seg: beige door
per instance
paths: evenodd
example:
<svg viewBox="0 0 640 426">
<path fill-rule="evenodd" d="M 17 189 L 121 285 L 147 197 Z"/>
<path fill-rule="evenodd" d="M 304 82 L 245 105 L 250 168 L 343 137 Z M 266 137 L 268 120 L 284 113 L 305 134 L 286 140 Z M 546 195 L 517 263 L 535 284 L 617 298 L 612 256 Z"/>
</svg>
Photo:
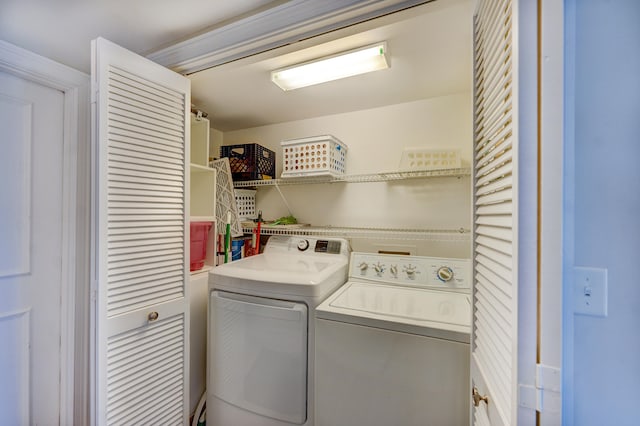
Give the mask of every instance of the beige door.
<svg viewBox="0 0 640 426">
<path fill-rule="evenodd" d="M 58 425 L 60 416 L 61 336 L 62 211 L 63 117 L 63 93 L 0 71 L 0 193 L 0 343 L 0 417 L 2 424 L 21 425 L 35 424 Z"/>
</svg>

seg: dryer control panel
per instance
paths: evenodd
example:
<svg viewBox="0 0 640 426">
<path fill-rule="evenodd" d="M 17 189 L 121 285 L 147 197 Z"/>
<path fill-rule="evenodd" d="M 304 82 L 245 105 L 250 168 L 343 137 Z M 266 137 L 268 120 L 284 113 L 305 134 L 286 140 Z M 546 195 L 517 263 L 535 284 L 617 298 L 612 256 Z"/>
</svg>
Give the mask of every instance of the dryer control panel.
<svg viewBox="0 0 640 426">
<path fill-rule="evenodd" d="M 460 259 L 382 254 L 354 252 L 351 255 L 349 279 L 371 281 L 380 283 L 432 289 L 453 290 L 467 292 L 471 289 L 471 263 L 469 259 Z"/>
<path fill-rule="evenodd" d="M 349 244 L 347 240 L 340 238 L 329 238 L 302 236 L 271 236 L 265 246 L 264 253 L 290 253 L 298 255 L 305 255 L 314 256 L 328 254 L 348 256 L 350 252 Z"/>
</svg>

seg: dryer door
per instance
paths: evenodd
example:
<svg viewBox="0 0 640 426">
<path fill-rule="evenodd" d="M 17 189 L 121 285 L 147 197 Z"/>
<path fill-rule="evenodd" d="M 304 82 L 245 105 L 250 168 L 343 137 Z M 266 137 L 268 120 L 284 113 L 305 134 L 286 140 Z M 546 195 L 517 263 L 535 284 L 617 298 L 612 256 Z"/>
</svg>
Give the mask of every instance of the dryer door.
<svg viewBox="0 0 640 426">
<path fill-rule="evenodd" d="M 216 291 L 212 291 L 210 298 L 210 351 L 209 355 L 210 391 L 213 396 L 227 403 L 259 415 L 296 424 L 302 424 L 306 421 L 307 383 L 307 308 L 305 304 Z"/>
</svg>

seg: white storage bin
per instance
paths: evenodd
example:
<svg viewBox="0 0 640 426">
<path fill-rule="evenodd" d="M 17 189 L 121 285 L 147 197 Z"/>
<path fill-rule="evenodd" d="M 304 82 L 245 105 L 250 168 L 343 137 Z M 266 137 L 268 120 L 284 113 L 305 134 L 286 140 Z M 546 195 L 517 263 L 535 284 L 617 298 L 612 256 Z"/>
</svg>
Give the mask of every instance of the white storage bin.
<svg viewBox="0 0 640 426">
<path fill-rule="evenodd" d="M 242 220 L 245 219 L 253 219 L 257 217 L 255 207 L 255 200 L 256 190 L 244 189 L 234 189 L 236 204 L 238 211 L 239 218 Z"/>
<path fill-rule="evenodd" d="M 298 139 L 294 139 L 282 141 L 281 144 L 283 151 L 283 167 L 282 178 L 291 177 L 320 176 L 337 176 L 345 174 L 345 167 L 347 148 L 345 144 L 336 138 L 330 135 L 323 135 Z"/>
<path fill-rule="evenodd" d="M 413 148 L 406 148 L 403 150 L 399 170 L 404 171 L 434 170 L 455 169 L 461 167 L 460 151 L 456 149 L 435 149 Z"/>
</svg>

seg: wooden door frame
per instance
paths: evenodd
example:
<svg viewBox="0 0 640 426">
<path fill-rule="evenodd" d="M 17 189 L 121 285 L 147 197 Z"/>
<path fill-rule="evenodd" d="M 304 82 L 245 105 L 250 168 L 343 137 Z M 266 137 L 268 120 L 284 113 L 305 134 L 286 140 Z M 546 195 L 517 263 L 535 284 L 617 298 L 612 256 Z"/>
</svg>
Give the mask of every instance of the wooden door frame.
<svg viewBox="0 0 640 426">
<path fill-rule="evenodd" d="M 86 406 L 85 400 L 88 393 L 83 391 L 87 383 L 88 335 L 87 314 L 81 311 L 88 308 L 89 271 L 88 267 L 89 181 L 88 146 L 89 134 L 88 108 L 89 94 L 89 76 L 81 72 L 6 42 L 0 40 L 0 70 L 13 75 L 62 92 L 63 96 L 63 162 L 62 167 L 63 185 L 62 192 L 61 313 L 61 341 L 60 345 L 61 367 L 59 404 L 60 408 L 59 424 L 77 424 Z M 75 303 L 84 299 L 87 303 Z"/>
<path fill-rule="evenodd" d="M 537 75 L 528 80 L 534 84 L 529 88 L 531 99 L 537 98 L 535 83 L 539 82 L 541 115 L 538 122 L 540 135 L 538 140 L 532 139 L 533 147 L 538 142 L 541 147 L 539 193 L 542 205 L 540 215 L 540 258 L 531 265 L 540 276 L 540 281 L 531 286 L 526 296 L 531 300 L 537 299 L 535 284 L 539 285 L 539 311 L 535 313 L 539 320 L 540 353 L 536 361 L 536 342 L 527 348 L 527 360 L 522 360 L 526 376 L 520 378 L 532 392 L 530 401 L 520 396 L 519 404 L 523 410 L 538 408 L 537 390 L 546 395 L 547 403 L 542 409 L 542 419 L 571 418 L 571 384 L 567 382 L 567 375 L 560 360 L 571 356 L 572 345 L 564 343 L 562 334 L 572 330 L 571 313 L 571 287 L 566 278 L 567 256 L 571 254 L 571 240 L 562 241 L 573 234 L 561 222 L 563 211 L 571 200 L 571 194 L 566 191 L 571 187 L 563 166 L 571 171 L 571 158 L 563 158 L 563 154 L 571 157 L 572 152 L 566 152 L 563 134 L 566 118 L 561 112 L 564 104 L 563 69 L 565 55 L 564 48 L 564 4 L 546 0 L 522 3 L 530 12 L 527 16 L 541 15 L 537 34 L 535 21 L 528 22 L 530 36 L 538 35 L 542 50 L 530 52 L 526 71 L 535 74 L 537 61 L 549 61 L 541 64 L 542 81 Z M 154 52 L 149 53 L 147 57 L 178 72 L 189 74 L 208 67 L 215 66 L 370 19 L 429 2 L 429 0 L 351 0 L 347 2 L 328 1 L 321 4 L 313 4 L 313 0 L 295 0 L 267 9 Z M 536 374 L 544 376 L 546 384 L 536 383 Z M 575 0 L 569 0 L 570 9 Z M 558 324 L 563 324 L 562 333 Z"/>
<path fill-rule="evenodd" d="M 563 355 L 563 335 L 566 331 L 567 301 L 568 295 L 565 287 L 567 262 L 563 232 L 568 232 L 563 223 L 563 212 L 570 197 L 565 186 L 571 175 L 566 173 L 566 155 L 573 156 L 565 150 L 565 128 L 567 118 L 564 113 L 565 98 L 565 3 L 551 0 L 537 0 L 538 14 L 538 59 L 539 73 L 538 78 L 539 136 L 538 145 L 539 175 L 538 184 L 539 206 L 538 224 L 539 230 L 538 279 L 538 329 L 536 367 L 536 386 L 539 396 L 537 407 L 540 424 L 561 424 L 563 417 L 572 411 L 570 404 L 563 404 L 564 385 L 563 380 Z"/>
</svg>

